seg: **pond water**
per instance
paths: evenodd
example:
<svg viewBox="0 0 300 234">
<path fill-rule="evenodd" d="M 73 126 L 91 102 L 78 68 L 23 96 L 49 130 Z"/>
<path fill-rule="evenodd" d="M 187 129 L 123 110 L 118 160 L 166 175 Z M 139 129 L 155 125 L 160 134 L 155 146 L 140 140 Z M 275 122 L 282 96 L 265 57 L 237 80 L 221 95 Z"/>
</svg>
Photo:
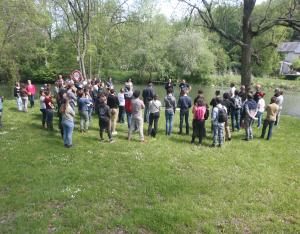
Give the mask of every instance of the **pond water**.
<svg viewBox="0 0 300 234">
<path fill-rule="evenodd" d="M 284 91 L 284 97 L 283 114 L 289 115 L 296 116 L 300 118 L 300 92 Z M 192 90 L 190 95 L 193 99 L 196 96 L 198 89 L 202 89 L 206 98 L 206 101 L 209 102 L 213 96 L 216 89 L 221 89 L 222 93 L 229 90 L 229 87 L 216 87 L 202 86 L 198 84 L 194 84 L 196 85 L 192 85 Z M 13 87 L 8 87 L 10 86 L 0 84 L 0 96 L 4 96 L 8 99 L 13 99 Z M 159 95 L 160 99 L 162 100 L 166 93 L 163 85 L 154 85 L 155 92 Z M 264 90 L 266 93 L 265 100 L 268 104 L 271 98 L 274 93 L 274 90 Z M 134 89 L 139 89 L 142 91 L 145 86 L 143 85 L 136 85 Z M 175 88 L 175 96 L 178 97 L 179 95 L 179 90 L 177 85 Z M 114 86 L 117 91 L 124 85 L 118 84 Z"/>
</svg>

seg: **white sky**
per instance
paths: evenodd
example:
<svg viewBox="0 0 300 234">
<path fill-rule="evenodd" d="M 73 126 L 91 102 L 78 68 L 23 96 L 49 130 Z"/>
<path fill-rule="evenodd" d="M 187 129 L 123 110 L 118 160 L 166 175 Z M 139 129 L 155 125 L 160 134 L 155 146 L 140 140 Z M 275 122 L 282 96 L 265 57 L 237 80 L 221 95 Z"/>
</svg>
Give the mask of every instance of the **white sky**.
<svg viewBox="0 0 300 234">
<path fill-rule="evenodd" d="M 173 18 L 177 19 L 180 18 L 188 13 L 186 10 L 187 9 L 187 5 L 177 0 L 159 0 L 158 3 L 157 9 L 168 18 L 170 19 Z M 255 4 L 259 4 L 266 0 L 257 0 Z"/>
</svg>

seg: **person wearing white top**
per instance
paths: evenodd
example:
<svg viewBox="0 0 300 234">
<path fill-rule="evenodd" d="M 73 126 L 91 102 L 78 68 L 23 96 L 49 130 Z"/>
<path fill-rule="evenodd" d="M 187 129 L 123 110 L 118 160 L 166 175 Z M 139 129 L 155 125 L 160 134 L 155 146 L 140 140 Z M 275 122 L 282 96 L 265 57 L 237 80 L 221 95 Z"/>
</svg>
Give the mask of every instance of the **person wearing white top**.
<svg viewBox="0 0 300 234">
<path fill-rule="evenodd" d="M 125 120 L 125 92 L 124 88 L 121 88 L 120 91 L 120 93 L 118 93 L 119 107 L 119 112 L 118 121 L 119 123 L 123 123 L 125 122 L 124 118 Z"/>
<path fill-rule="evenodd" d="M 148 135 L 150 135 L 153 137 L 155 137 L 157 132 L 158 126 L 158 121 L 160 116 L 160 112 L 161 102 L 157 99 L 159 98 L 158 95 L 154 95 L 154 99 L 149 102 L 149 122 L 148 131 Z M 152 128 L 153 122 L 154 124 L 154 128 Z"/>
<path fill-rule="evenodd" d="M 264 101 L 263 96 L 265 95 L 262 94 L 258 95 L 259 101 L 258 100 L 257 111 L 258 124 L 257 127 L 260 128 L 262 124 L 262 122 L 263 114 L 265 110 L 265 99 Z"/>
<path fill-rule="evenodd" d="M 283 91 L 281 91 L 278 89 L 275 90 L 276 103 L 279 107 L 279 110 L 277 114 L 275 123 L 274 124 L 275 126 L 279 125 L 279 123 L 281 112 L 283 108 L 283 102 L 284 100 L 283 95 Z"/>
<path fill-rule="evenodd" d="M 40 93 L 40 110 L 42 113 L 42 124 L 43 128 L 47 128 L 46 123 L 46 108 L 45 99 L 45 95 L 43 90 L 41 90 Z"/>
</svg>

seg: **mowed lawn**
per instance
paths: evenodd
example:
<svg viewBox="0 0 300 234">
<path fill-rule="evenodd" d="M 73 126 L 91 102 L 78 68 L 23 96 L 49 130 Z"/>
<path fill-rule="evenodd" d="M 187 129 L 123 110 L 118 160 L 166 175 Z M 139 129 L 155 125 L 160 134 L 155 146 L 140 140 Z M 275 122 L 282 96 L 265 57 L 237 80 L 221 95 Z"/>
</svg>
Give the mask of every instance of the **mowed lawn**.
<svg viewBox="0 0 300 234">
<path fill-rule="evenodd" d="M 5 101 L 3 120 L 4 127 L 0 132 L 0 233 L 189 233 L 300 233 L 300 119 L 284 116 L 279 127 L 274 129 L 273 139 L 269 142 L 259 138 L 261 132 L 255 126 L 255 139 L 250 142 L 242 141 L 244 131 L 234 133 L 232 142 L 226 142 L 223 148 L 208 148 L 212 141 L 209 120 L 207 124 L 208 136 L 203 146 L 190 145 L 190 136 L 176 134 L 178 131 L 179 113 L 176 113 L 174 135 L 168 138 L 164 134 L 164 117 L 162 113 L 159 125 L 160 130 L 156 140 L 146 138 L 147 144 L 140 144 L 136 133 L 132 142 L 126 141 L 127 131 L 126 125 L 118 126 L 118 135 L 114 144 L 98 142 L 98 120 L 95 115 L 89 132 L 83 135 L 78 132 L 78 119 L 73 139 L 75 147 L 70 149 L 64 148 L 57 126 L 57 118 L 55 121 L 56 131 L 50 132 L 41 128 L 39 106 L 27 113 L 16 112 L 15 101 Z"/>
</svg>

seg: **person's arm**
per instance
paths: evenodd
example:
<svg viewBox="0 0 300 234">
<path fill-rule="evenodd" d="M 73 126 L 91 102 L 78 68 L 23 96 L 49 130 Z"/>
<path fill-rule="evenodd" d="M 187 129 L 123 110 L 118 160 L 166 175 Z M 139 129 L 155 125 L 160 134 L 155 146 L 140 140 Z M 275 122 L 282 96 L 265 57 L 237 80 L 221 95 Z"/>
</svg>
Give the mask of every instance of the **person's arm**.
<svg viewBox="0 0 300 234">
<path fill-rule="evenodd" d="M 195 114 L 196 110 L 196 106 L 195 104 L 192 108 L 192 113 Z"/>
<path fill-rule="evenodd" d="M 144 109 L 145 107 L 145 105 L 143 101 L 141 100 L 140 99 L 141 103 L 141 109 Z"/>
<path fill-rule="evenodd" d="M 214 109 L 213 107 L 212 116 L 212 121 L 214 122 L 216 120 L 217 116 L 217 112 L 215 108 L 217 108 L 216 106 Z"/>
<path fill-rule="evenodd" d="M 177 107 L 180 108 L 181 108 L 181 98 L 179 98 L 178 101 Z"/>
</svg>

